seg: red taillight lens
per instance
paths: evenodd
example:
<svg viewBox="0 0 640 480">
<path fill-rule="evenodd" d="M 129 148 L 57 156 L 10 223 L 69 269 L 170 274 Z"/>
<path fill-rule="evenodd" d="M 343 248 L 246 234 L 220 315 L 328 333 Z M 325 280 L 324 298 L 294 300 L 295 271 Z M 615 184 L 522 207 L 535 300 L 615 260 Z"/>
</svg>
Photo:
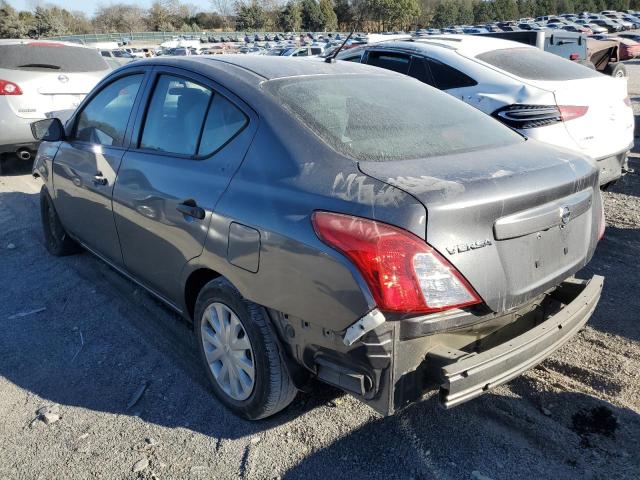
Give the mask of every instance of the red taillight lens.
<svg viewBox="0 0 640 480">
<path fill-rule="evenodd" d="M 22 91 L 18 85 L 12 82 L 4 80 L 0 80 L 0 95 L 22 95 Z"/>
<path fill-rule="evenodd" d="M 559 106 L 560 115 L 562 120 L 566 122 L 567 121 L 575 119 L 585 115 L 588 110 L 588 106 Z"/>
<path fill-rule="evenodd" d="M 431 247 L 418 237 L 402 229 L 372 220 L 341 214 L 326 212 L 315 212 L 312 217 L 314 229 L 321 240 L 346 255 L 355 265 L 363 276 L 369 287 L 379 308 L 386 311 L 428 313 L 466 306 L 482 302 L 479 297 L 468 283 L 452 265 Z"/>
</svg>

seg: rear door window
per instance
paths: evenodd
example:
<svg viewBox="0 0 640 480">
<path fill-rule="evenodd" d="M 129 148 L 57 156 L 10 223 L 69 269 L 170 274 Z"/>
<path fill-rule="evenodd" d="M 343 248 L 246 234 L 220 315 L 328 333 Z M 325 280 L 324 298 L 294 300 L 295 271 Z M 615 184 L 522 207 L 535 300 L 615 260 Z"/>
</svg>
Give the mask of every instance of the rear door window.
<svg viewBox="0 0 640 480">
<path fill-rule="evenodd" d="M 439 89 L 444 90 L 468 87 L 477 85 L 476 81 L 467 75 L 452 67 L 434 59 L 428 59 L 427 61 L 434 80 L 434 85 Z"/>
<path fill-rule="evenodd" d="M 147 111 L 145 123 L 139 148 L 184 155 L 192 156 L 196 154 L 203 124 L 212 94 L 211 90 L 191 81 L 171 75 L 161 75 L 158 79 Z"/>
<path fill-rule="evenodd" d="M 109 68 L 97 50 L 83 47 L 76 47 L 54 42 L 29 42 L 21 44 L 0 45 L 0 68 L 13 70 L 36 71 L 75 72 L 93 72 L 105 70 Z"/>
<path fill-rule="evenodd" d="M 432 76 L 428 65 L 425 59 L 417 57 L 413 57 L 409 70 L 408 75 L 420 81 L 429 85 L 435 86 L 433 76 Z"/>
<path fill-rule="evenodd" d="M 510 48 L 490 51 L 481 54 L 475 57 L 479 60 L 523 79 L 549 81 L 585 79 L 602 76 L 598 72 L 576 63 L 536 48 Z"/>
<path fill-rule="evenodd" d="M 234 137 L 247 125 L 248 121 L 247 117 L 234 105 L 222 95 L 216 93 L 210 106 L 204 126 L 202 134 L 202 138 L 198 150 L 198 156 L 205 156 L 210 155 L 220 149 Z"/>
<path fill-rule="evenodd" d="M 102 89 L 99 93 L 95 95 L 82 111 L 78 117 L 75 133 L 75 140 L 107 146 L 122 146 L 130 114 L 143 78 L 143 74 L 137 74 L 118 79 Z"/>
<path fill-rule="evenodd" d="M 409 55 L 399 53 L 385 52 L 370 51 L 367 60 L 367 64 L 378 67 L 404 74 L 408 74 L 411 58 Z"/>
</svg>

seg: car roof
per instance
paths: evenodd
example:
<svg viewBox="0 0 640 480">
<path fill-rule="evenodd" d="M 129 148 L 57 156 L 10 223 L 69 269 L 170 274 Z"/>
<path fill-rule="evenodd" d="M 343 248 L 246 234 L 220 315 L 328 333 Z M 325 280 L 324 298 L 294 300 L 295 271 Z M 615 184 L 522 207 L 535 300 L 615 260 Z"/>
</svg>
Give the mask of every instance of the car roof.
<svg viewBox="0 0 640 480">
<path fill-rule="evenodd" d="M 0 45 L 21 45 L 34 44 L 54 46 L 60 45 L 61 46 L 67 46 L 83 48 L 87 48 L 94 49 L 94 47 L 90 47 L 85 45 L 74 42 L 56 41 L 47 40 L 27 39 L 0 39 Z"/>
<path fill-rule="evenodd" d="M 169 65 L 184 68 L 190 68 L 206 74 L 208 69 L 212 73 L 221 71 L 229 73 L 246 81 L 259 81 L 270 80 L 279 78 L 320 75 L 368 74 L 375 75 L 398 75 L 390 71 L 352 62 L 329 63 L 313 58 L 304 58 L 269 56 L 258 56 L 234 54 L 226 55 L 198 56 L 183 58 L 157 57 L 136 62 L 137 66 L 139 63 Z"/>
<path fill-rule="evenodd" d="M 418 52 L 422 51 L 427 52 L 434 47 L 448 49 L 459 53 L 466 57 L 475 57 L 485 52 L 502 49 L 517 48 L 537 48 L 522 43 L 480 35 L 454 35 L 436 36 L 431 36 L 427 38 L 420 38 L 410 41 L 392 41 L 369 45 L 369 48 L 381 47 L 388 48 L 396 48 Z"/>
</svg>

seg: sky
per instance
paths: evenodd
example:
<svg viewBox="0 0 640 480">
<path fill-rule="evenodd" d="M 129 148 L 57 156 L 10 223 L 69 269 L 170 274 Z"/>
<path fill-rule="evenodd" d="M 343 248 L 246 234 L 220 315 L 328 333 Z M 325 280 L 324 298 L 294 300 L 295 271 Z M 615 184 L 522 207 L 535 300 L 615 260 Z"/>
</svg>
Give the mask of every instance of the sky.
<svg viewBox="0 0 640 480">
<path fill-rule="evenodd" d="M 111 3 L 125 3 L 146 8 L 150 6 L 153 0 L 118 0 L 116 1 L 106 0 L 20 0 L 8 0 L 8 3 L 18 10 L 32 10 L 38 5 L 55 5 L 71 11 L 80 11 L 84 12 L 90 16 L 93 15 L 96 9 L 100 5 L 107 5 Z M 210 9 L 210 3 L 206 0 L 192 0 L 188 2 L 206 10 Z"/>
</svg>

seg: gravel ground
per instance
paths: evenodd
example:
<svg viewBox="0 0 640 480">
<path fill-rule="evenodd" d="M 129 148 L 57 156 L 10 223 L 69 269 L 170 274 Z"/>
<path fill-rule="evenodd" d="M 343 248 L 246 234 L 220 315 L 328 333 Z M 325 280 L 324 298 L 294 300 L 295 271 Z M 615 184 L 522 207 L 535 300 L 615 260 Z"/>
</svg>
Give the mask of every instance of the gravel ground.
<svg viewBox="0 0 640 480">
<path fill-rule="evenodd" d="M 640 175 L 630 174 L 604 195 L 608 222 L 606 235 L 584 275 L 599 273 L 607 277 L 602 299 L 587 328 L 545 363 L 492 393 L 447 412 L 430 399 L 391 418 L 382 418 L 354 399 L 322 385 L 309 393 L 301 394 L 288 410 L 266 421 L 249 423 L 230 415 L 209 393 L 193 351 L 191 333 L 182 321 L 141 290 L 87 253 L 61 259 L 50 257 L 43 247 L 38 216 L 38 185 L 24 170 L 0 178 L 0 413 L 0 478 L 20 479 L 237 478 L 325 478 L 544 479 L 640 479 L 640 318 L 638 254 L 640 250 Z M 631 65 L 631 96 L 640 103 L 640 65 Z M 640 155 L 635 154 L 630 165 L 640 173 Z"/>
</svg>

